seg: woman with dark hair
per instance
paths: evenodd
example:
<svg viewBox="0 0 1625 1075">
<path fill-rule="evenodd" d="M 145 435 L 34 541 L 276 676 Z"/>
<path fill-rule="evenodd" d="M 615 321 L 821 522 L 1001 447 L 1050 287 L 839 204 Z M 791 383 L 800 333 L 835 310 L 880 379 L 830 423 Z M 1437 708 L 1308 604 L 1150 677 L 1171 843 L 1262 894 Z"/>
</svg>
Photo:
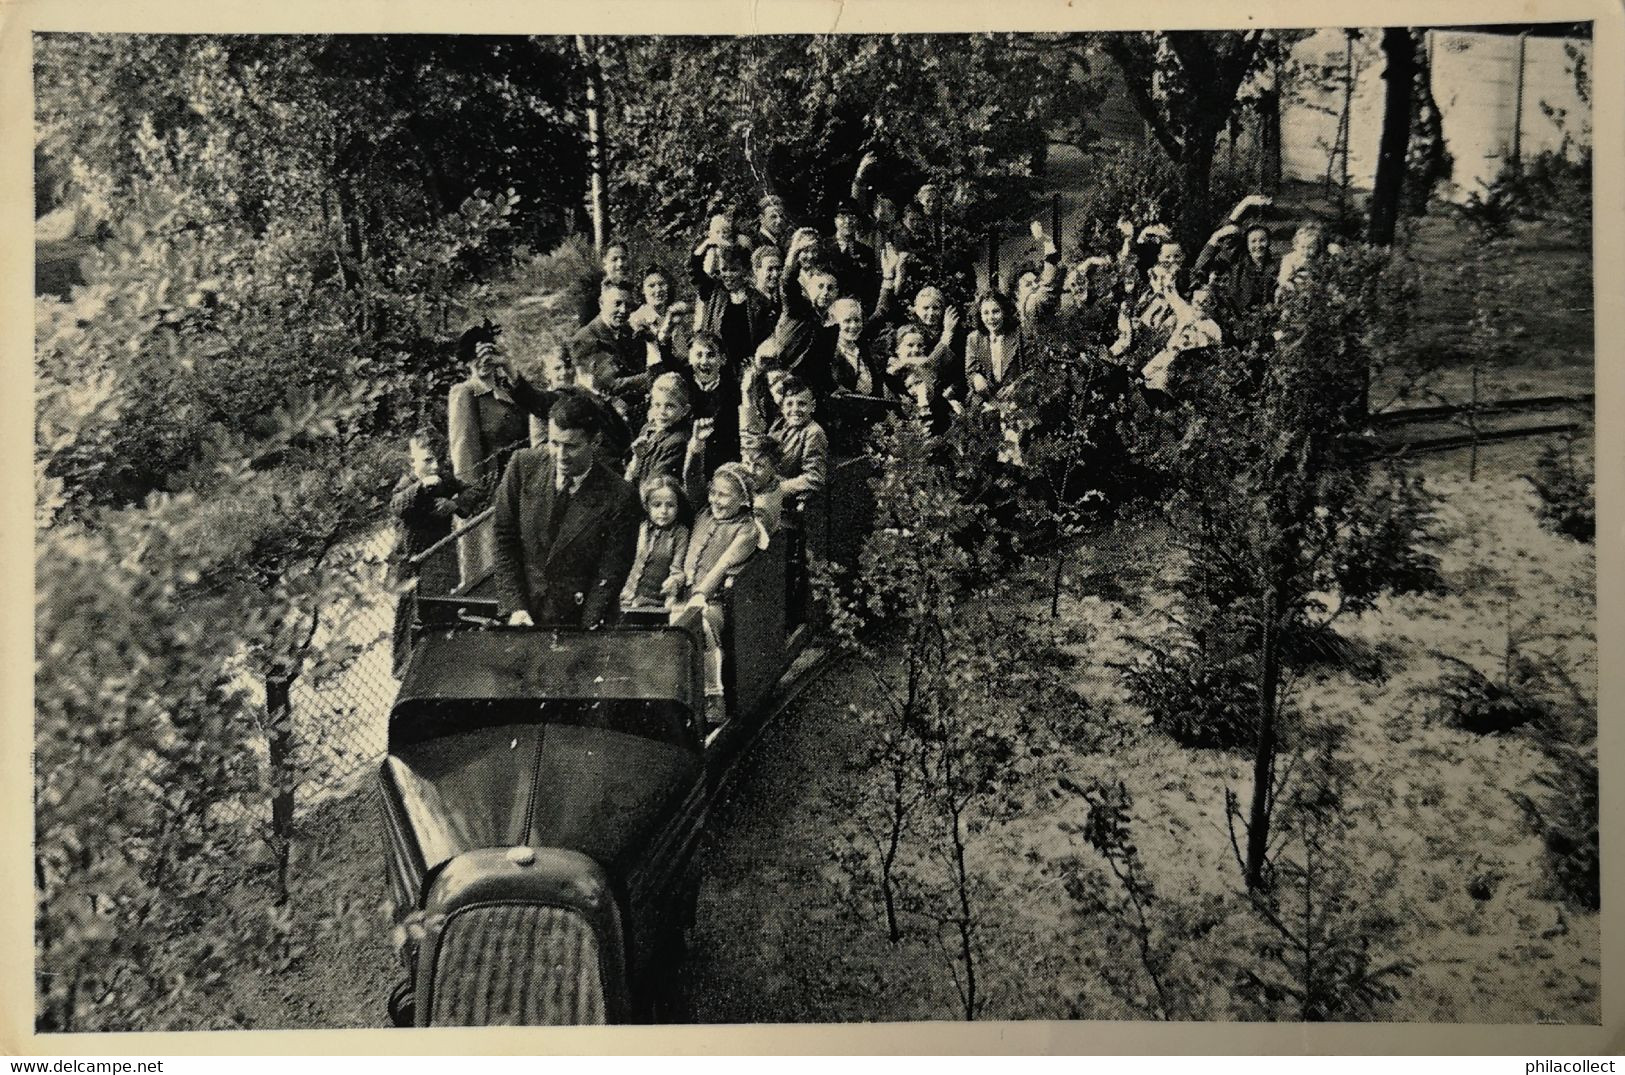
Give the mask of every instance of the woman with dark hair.
<svg viewBox="0 0 1625 1075">
<path fill-rule="evenodd" d="M 776 324 L 775 310 L 771 301 L 750 285 L 750 256 L 739 246 L 724 246 L 716 256 L 717 276 L 714 280 L 704 273 L 696 274 L 695 281 L 701 305 L 695 331 L 712 334 L 720 340 L 731 374 L 737 377 L 762 341 L 772 333 Z"/>
<path fill-rule="evenodd" d="M 1013 300 L 1001 291 L 988 289 L 979 296 L 976 305 L 978 327 L 966 338 L 964 372 L 965 383 L 970 393 L 989 397 L 1024 372 L 1023 353 L 1023 336 Z"/>
<path fill-rule="evenodd" d="M 629 315 L 628 324 L 636 332 L 648 337 L 657 329 L 671 307 L 672 285 L 670 276 L 659 265 L 650 265 L 645 269 L 641 278 L 641 296 L 644 302 Z"/>
</svg>

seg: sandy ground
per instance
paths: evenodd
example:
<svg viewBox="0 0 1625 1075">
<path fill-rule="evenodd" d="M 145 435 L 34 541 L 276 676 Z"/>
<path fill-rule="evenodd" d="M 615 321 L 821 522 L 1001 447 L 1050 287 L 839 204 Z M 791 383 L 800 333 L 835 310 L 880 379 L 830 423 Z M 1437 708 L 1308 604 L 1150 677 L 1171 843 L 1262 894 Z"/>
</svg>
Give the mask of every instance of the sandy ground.
<svg viewBox="0 0 1625 1075">
<path fill-rule="evenodd" d="M 1349 881 L 1399 924 L 1390 952 L 1416 965 L 1383 1018 L 1403 1021 L 1590 1022 L 1598 1018 L 1599 946 L 1597 916 L 1568 911 L 1546 896 L 1540 846 L 1510 799 L 1546 762 L 1523 737 L 1477 737 L 1438 723 L 1427 692 L 1441 674 L 1441 651 L 1491 667 L 1504 642 L 1505 608 L 1497 587 L 1512 587 L 1520 626 L 1540 617 L 1580 631 L 1562 643 L 1581 670 L 1594 669 L 1592 550 L 1539 529 L 1518 454 L 1501 448 L 1469 486 L 1460 454 L 1430 459 L 1424 467 L 1444 501 L 1440 525 L 1452 535 L 1442 559 L 1452 594 L 1394 601 L 1344 631 L 1382 654 L 1383 678 L 1364 682 L 1336 671 L 1303 686 L 1299 703 L 1317 719 L 1346 726 L 1345 758 L 1353 765 L 1351 857 L 1374 872 Z M 829 849 L 840 819 L 831 812 L 859 745 L 841 710 L 853 687 L 836 677 L 817 705 L 789 714 L 717 819 L 702 906 L 699 978 L 703 1017 L 716 1022 L 954 1018 L 955 999 L 943 954 L 927 943 L 888 944 L 872 901 L 852 905 Z M 1090 550 L 1079 568 L 1145 578 L 1119 601 L 1084 595 L 1068 600 L 1064 617 L 1094 624 L 1097 635 L 1079 665 L 1078 689 L 1115 717 L 1123 739 L 1111 749 L 1068 756 L 1062 766 L 1081 784 L 1095 777 L 1124 781 L 1135 796 L 1135 838 L 1158 891 L 1188 910 L 1234 897 L 1240 881 L 1224 826 L 1224 788 L 1250 788 L 1246 759 L 1220 752 L 1187 750 L 1143 726 L 1107 665 L 1130 656 L 1124 639 L 1168 603 L 1167 585 L 1143 567 L 1160 562 L 1162 535 L 1152 526 Z M 1145 1012 L 1102 984 L 1108 973 L 1134 977 L 1135 966 L 1063 893 L 1052 865 L 1068 853 L 1090 858 L 1057 823 L 1082 818 L 1082 804 L 1068 802 L 995 828 L 975 848 L 984 882 L 986 1018 L 1142 1018 Z M 1193 1012 L 1213 1019 L 1259 1016 L 1216 991 L 1190 1000 Z M 1225 966 L 1241 936 L 1220 927 L 1195 956 L 1214 967 Z M 1469 882 L 1488 876 L 1495 890 L 1487 901 L 1469 895 Z M 1371 887 L 1377 870 L 1391 871 L 1391 882 Z"/>
<path fill-rule="evenodd" d="M 1538 620 L 1577 632 L 1558 641 L 1582 676 L 1595 674 L 1593 549 L 1547 533 L 1534 520 L 1522 445 L 1488 450 L 1475 483 L 1466 482 L 1464 453 L 1431 457 L 1421 465 L 1441 497 L 1447 596 L 1392 601 L 1342 631 L 1381 655 L 1382 677 L 1361 679 L 1334 669 L 1303 685 L 1299 702 L 1317 719 L 1346 727 L 1344 754 L 1353 767 L 1351 858 L 1373 872 L 1348 883 L 1398 924 L 1391 951 L 1416 965 L 1381 1018 L 1404 1021 L 1585 1023 L 1599 1018 L 1598 916 L 1568 910 L 1547 895 L 1540 847 L 1510 798 L 1546 763 L 1525 737 L 1476 737 L 1436 721 L 1427 692 L 1441 673 L 1440 652 L 1492 667 L 1507 631 L 1504 588 L 1512 588 L 1518 630 Z M 957 1003 L 944 952 L 922 939 L 889 945 L 869 890 L 854 890 L 837 863 L 843 795 L 855 779 L 862 734 L 845 713 L 863 681 L 837 667 L 765 736 L 716 813 L 705 849 L 705 878 L 691 972 L 701 1019 L 711 1022 L 955 1019 Z M 1119 581 L 1109 590 L 1068 596 L 1062 616 L 1093 627 L 1093 641 L 1079 652 L 1077 685 L 1109 728 L 1093 748 L 1064 751 L 1059 766 L 1081 784 L 1097 777 L 1124 781 L 1134 795 L 1134 836 L 1159 893 L 1188 917 L 1236 899 L 1240 879 L 1224 828 L 1224 788 L 1249 788 L 1248 761 L 1230 753 L 1185 749 L 1146 727 L 1108 665 L 1129 655 L 1125 640 L 1169 604 L 1160 523 L 1119 529 L 1081 553 L 1072 574 Z M 1084 816 L 1081 802 L 1037 797 L 1040 807 L 993 826 L 976 842 L 986 1018 L 1146 1018 L 1143 990 L 1136 998 L 1136 965 L 1100 921 L 1082 913 L 1063 889 L 1054 864 L 1070 854 L 1098 873 L 1099 861 L 1059 826 Z M 361 770 L 338 795 L 307 812 L 293 872 L 295 932 L 309 943 L 285 974 L 242 980 L 210 1013 L 176 1013 L 181 1026 L 348 1027 L 384 1025 L 383 996 L 397 977 L 384 920 L 384 851 L 369 770 Z M 1209 969 L 1226 967 L 1248 935 L 1222 914 L 1192 957 Z M 1257 1018 L 1261 1014 L 1216 988 L 1188 998 L 1197 1018 Z M 1494 891 L 1487 900 L 1471 896 L 1468 883 L 1487 877 Z"/>
</svg>

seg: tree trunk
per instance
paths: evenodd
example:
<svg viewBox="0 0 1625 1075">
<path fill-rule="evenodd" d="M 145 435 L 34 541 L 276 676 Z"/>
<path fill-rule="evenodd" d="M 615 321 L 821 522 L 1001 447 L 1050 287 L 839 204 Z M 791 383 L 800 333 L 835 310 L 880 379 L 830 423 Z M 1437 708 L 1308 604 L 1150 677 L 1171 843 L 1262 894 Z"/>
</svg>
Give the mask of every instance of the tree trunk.
<svg viewBox="0 0 1625 1075">
<path fill-rule="evenodd" d="M 285 902 L 288 894 L 288 868 L 293 836 L 294 806 L 294 771 L 291 693 L 293 682 L 289 677 L 273 674 L 266 677 L 266 711 L 268 719 L 267 747 L 272 789 L 270 843 L 276 862 L 278 878 L 278 903 Z"/>
<path fill-rule="evenodd" d="M 1368 242 L 1385 246 L 1393 243 L 1402 207 L 1403 190 L 1413 113 L 1416 67 L 1415 42 L 1409 28 L 1388 28 L 1383 31 L 1382 46 L 1386 64 L 1384 73 L 1385 87 L 1384 115 L 1370 209 Z"/>
<path fill-rule="evenodd" d="M 595 254 L 601 256 L 608 232 L 604 166 L 604 142 L 600 101 L 599 70 L 596 57 L 585 36 L 576 34 L 576 47 L 586 69 L 585 92 L 585 110 L 588 126 L 588 155 L 590 182 L 589 191 Z"/>
<path fill-rule="evenodd" d="M 1059 605 L 1064 579 L 1064 571 L 1067 560 L 1064 542 L 1058 546 L 1052 578 L 1050 615 L 1052 619 L 1059 619 Z"/>
<path fill-rule="evenodd" d="M 899 762 L 893 773 L 893 812 L 888 844 L 882 860 L 881 876 L 883 901 L 889 941 L 895 945 L 901 940 L 901 933 L 896 907 L 895 887 L 893 873 L 900 848 L 904 818 L 904 775 Z"/>
<path fill-rule="evenodd" d="M 1278 62 L 1270 90 L 1262 96 L 1259 107 L 1260 171 L 1259 185 L 1262 191 L 1273 195 L 1279 191 L 1283 172 L 1280 107 L 1282 75 Z"/>
<path fill-rule="evenodd" d="M 1270 826 L 1270 795 L 1276 746 L 1275 718 L 1279 675 L 1277 624 L 1277 596 L 1273 583 L 1262 601 L 1264 608 L 1258 688 L 1258 724 L 1254 766 L 1254 782 L 1248 829 L 1245 881 L 1249 889 L 1258 891 L 1264 884 L 1263 872 Z"/>
<path fill-rule="evenodd" d="M 964 1014 L 967 1021 L 975 1021 L 978 1006 L 976 964 L 972 934 L 973 923 L 969 889 L 970 882 L 966 860 L 965 847 L 961 824 L 961 809 L 956 801 L 950 813 L 955 879 L 959 909 L 959 915 L 956 923 L 960 942 L 960 956 L 965 972 Z"/>
<path fill-rule="evenodd" d="M 1215 134 L 1194 139 L 1184 147 L 1177 162 L 1180 172 L 1184 199 L 1180 219 L 1175 223 L 1178 239 L 1190 256 L 1203 247 L 1207 240 L 1213 220 L 1211 200 L 1212 167 L 1215 154 Z"/>
</svg>

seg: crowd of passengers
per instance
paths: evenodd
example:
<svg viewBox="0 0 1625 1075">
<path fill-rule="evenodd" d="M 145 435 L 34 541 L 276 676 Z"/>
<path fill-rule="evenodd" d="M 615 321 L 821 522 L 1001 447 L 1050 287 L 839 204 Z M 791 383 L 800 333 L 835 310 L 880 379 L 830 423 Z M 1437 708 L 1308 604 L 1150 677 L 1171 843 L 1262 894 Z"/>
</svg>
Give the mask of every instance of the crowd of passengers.
<svg viewBox="0 0 1625 1075">
<path fill-rule="evenodd" d="M 1297 228 L 1289 251 L 1277 258 L 1262 195 L 1243 199 L 1191 262 L 1157 219 L 1118 221 L 1122 246 L 1065 263 L 1052 236 L 1033 223 L 1034 262 L 1016 273 L 1013 293 L 992 280 L 970 301 L 971 259 L 944 254 L 947 208 L 935 183 L 923 184 L 900 214 L 889 199 L 872 195 L 873 155 L 865 157 L 827 236 L 814 227 L 793 228 L 784 200 L 769 194 L 748 223 L 725 211 L 712 215 L 679 274 L 657 265 L 634 275 L 625 242 L 607 242 L 573 335 L 542 346 L 539 384 L 517 373 L 506 358 L 498 327 L 487 323 L 464 332 L 458 346 L 469 375 L 449 392 L 445 439 L 430 426 L 410 436 L 410 465 L 393 498 L 403 563 L 444 539 L 460 524 L 494 507 L 494 522 L 460 534 L 455 557 L 426 557 L 413 585 L 428 595 L 491 577 L 502 621 L 513 626 L 600 627 L 635 609 L 698 619 L 706 644 L 707 723 L 725 720 L 720 646 L 723 588 L 753 554 L 780 534 L 794 555 L 803 540 L 802 507 L 827 481 L 833 435 L 845 454 L 888 407 L 842 406 L 843 425 L 827 429 L 820 416 L 833 396 L 886 400 L 938 434 L 966 407 L 994 406 L 1029 369 L 1033 335 L 1049 320 L 1071 326 L 1079 352 L 1122 367 L 1149 399 L 1165 394 L 1182 357 L 1253 333 L 1274 304 L 1323 258 L 1324 237 L 1316 224 Z M 397 661 L 404 656 L 405 606 L 397 617 Z"/>
</svg>

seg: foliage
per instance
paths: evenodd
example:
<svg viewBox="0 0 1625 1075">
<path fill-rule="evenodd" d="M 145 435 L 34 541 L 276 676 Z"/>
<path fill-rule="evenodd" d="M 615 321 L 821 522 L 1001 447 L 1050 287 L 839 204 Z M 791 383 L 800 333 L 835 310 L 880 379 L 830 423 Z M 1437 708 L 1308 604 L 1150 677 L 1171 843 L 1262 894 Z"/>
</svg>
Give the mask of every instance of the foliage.
<svg viewBox="0 0 1625 1075">
<path fill-rule="evenodd" d="M 1178 222 L 1193 210 L 1178 170 L 1159 143 L 1117 142 L 1095 148 L 1088 157 L 1089 183 L 1073 195 L 1076 207 L 1070 215 L 1077 245 L 1076 255 L 1115 254 L 1123 241 L 1116 222 L 1125 216 L 1140 225 L 1152 222 Z M 1235 169 L 1216 161 L 1211 172 L 1208 199 L 1212 206 L 1231 206 L 1256 189 L 1244 169 Z M 1205 233 L 1196 240 L 1196 250 L 1207 240 Z"/>
<path fill-rule="evenodd" d="M 1236 724 L 1230 702 L 1241 699 L 1240 683 L 1260 675 L 1258 649 L 1266 619 L 1277 636 L 1321 631 L 1337 617 L 1361 613 L 1382 593 L 1424 591 L 1437 586 L 1437 561 L 1424 535 L 1430 513 L 1425 488 L 1394 470 L 1375 466 L 1356 435 L 1364 422 L 1362 399 L 1367 376 L 1403 343 L 1404 318 L 1386 304 L 1401 289 L 1390 279 L 1395 264 L 1377 251 L 1355 246 L 1328 262 L 1316 279 L 1287 297 L 1271 354 L 1224 350 L 1182 389 L 1182 400 L 1148 450 L 1176 489 L 1168 516 L 1187 558 L 1182 569 L 1184 609 L 1175 627 L 1184 644 L 1128 673 L 1142 697 L 1157 702 L 1165 726 L 1183 730 L 1191 742 L 1239 744 L 1253 739 Z M 1215 689 L 1218 701 L 1178 705 L 1180 686 Z M 1215 723 L 1190 724 L 1189 717 L 1206 713 Z M 1266 611 L 1265 597 L 1274 592 L 1274 613 Z"/>
<path fill-rule="evenodd" d="M 1309 1021 L 1344 1021 L 1376 1018 L 1399 995 L 1397 981 L 1413 973 L 1413 965 L 1402 959 L 1388 959 L 1383 953 L 1397 938 L 1399 923 L 1377 900 L 1353 890 L 1348 881 L 1358 867 L 1347 850 L 1347 836 L 1354 824 L 1344 799 L 1349 772 L 1328 743 L 1322 743 L 1297 779 L 1275 793 L 1280 797 L 1271 815 L 1274 833 L 1264 872 L 1268 882 L 1249 891 L 1249 905 L 1257 920 L 1256 961 L 1239 962 L 1235 968 L 1235 988 L 1267 1018 Z M 1365 892 L 1381 893 L 1391 880 L 1380 875 L 1366 879 Z M 1230 818 L 1240 816 L 1233 794 L 1227 800 Z"/>
<path fill-rule="evenodd" d="M 71 167 L 80 195 L 109 177 L 116 183 L 141 172 L 137 134 L 147 123 L 160 141 L 182 132 L 224 128 L 224 143 L 247 156 L 265 152 L 301 161 L 296 170 L 271 166 L 237 176 L 238 211 L 262 227 L 278 216 L 279 186 L 292 175 L 311 184 L 307 206 L 341 222 L 342 236 L 324 251 L 343 260 L 347 271 L 388 273 L 409 225 L 427 225 L 455 211 L 477 191 L 515 190 L 522 200 L 517 232 L 537 244 L 563 231 L 585 181 L 584 153 L 571 109 L 578 78 L 576 54 L 565 38 L 473 35 L 137 35 L 43 34 L 37 39 L 35 70 L 39 143 L 46 158 Z M 466 270 L 478 266 L 477 256 L 460 264 Z"/>
<path fill-rule="evenodd" d="M 849 805 L 850 828 L 842 836 L 837 857 L 854 883 L 875 886 L 891 943 L 914 937 L 941 949 L 966 1019 L 974 1019 L 986 1002 L 979 974 L 982 952 L 984 884 L 976 869 L 975 847 L 995 820 L 1021 809 L 1055 743 L 1054 727 L 1082 705 L 1053 659 L 1055 640 L 1019 614 L 987 601 L 985 564 L 994 557 L 997 484 L 986 481 L 987 460 L 999 450 L 998 424 L 963 414 L 940 442 L 929 433 L 922 414 L 893 416 L 874 438 L 876 521 L 850 580 L 825 576 L 822 588 L 834 635 L 873 686 L 872 702 L 854 705 L 853 716 L 868 736 L 868 750 Z"/>
<path fill-rule="evenodd" d="M 1554 893 L 1577 907 L 1593 911 L 1600 909 L 1599 777 L 1596 748 L 1596 699 L 1575 690 L 1571 706 L 1554 714 L 1552 719 L 1533 726 L 1532 737 L 1546 759 L 1547 767 L 1535 777 L 1538 794 L 1512 794 L 1532 828 L 1541 838 Z"/>
<path fill-rule="evenodd" d="M 1442 718 L 1453 726 L 1475 734 L 1504 734 L 1547 715 L 1546 704 L 1537 691 L 1536 671 L 1529 662 L 1516 658 L 1500 677 L 1492 679 L 1467 662 L 1445 656 L 1449 667 L 1438 684 L 1438 708 Z"/>
<path fill-rule="evenodd" d="M 257 964 L 283 946 L 282 918 L 269 904 L 245 918 L 222 919 L 221 896 L 242 877 L 251 834 L 240 821 L 242 808 L 263 797 L 267 784 L 251 697 L 236 669 L 241 633 L 268 630 L 266 615 L 214 581 L 230 559 L 197 493 L 157 494 L 142 508 L 102 513 L 92 525 L 53 514 L 65 501 L 62 480 L 50 476 L 39 467 L 38 502 L 44 506 L 36 556 L 35 870 L 41 1030 L 158 1029 L 151 1014 L 172 998 L 204 996 L 220 985 L 225 969 Z M 99 412 L 61 393 L 42 398 L 42 427 L 52 431 L 52 446 L 71 446 L 80 426 Z"/>
<path fill-rule="evenodd" d="M 1183 745 L 1198 748 L 1242 749 L 1254 743 L 1257 699 L 1251 668 L 1236 655 L 1245 651 L 1245 637 L 1235 637 L 1242 627 L 1235 617 L 1218 616 L 1198 630 L 1174 620 L 1164 637 L 1136 640 L 1137 658 L 1119 667 L 1128 696 L 1146 711 L 1149 724 Z"/>
<path fill-rule="evenodd" d="M 813 36 L 661 37 L 606 39 L 600 45 L 608 103 L 606 125 L 611 145 L 610 196 L 619 229 L 638 224 L 668 235 L 690 235 L 701 229 L 705 215 L 724 205 L 741 208 L 740 223 L 749 222 L 758 199 L 769 192 L 785 197 L 793 218 L 826 231 L 836 204 L 846 196 L 859 160 L 870 148 L 881 154 L 890 177 L 881 190 L 902 206 L 927 174 L 939 184 L 959 221 L 977 234 L 983 222 L 1008 218 L 1036 186 L 1031 163 L 1046 143 L 1053 116 L 1079 115 L 1100 98 L 1080 49 L 1039 47 L 1047 35 L 842 35 Z"/>
<path fill-rule="evenodd" d="M 1594 541 L 1596 529 L 1596 511 L 1594 481 L 1587 468 L 1575 460 L 1572 441 L 1566 441 L 1561 445 L 1547 445 L 1537 457 L 1533 474 L 1526 475 L 1539 496 L 1538 514 L 1543 525 L 1557 533 L 1585 542 Z"/>
<path fill-rule="evenodd" d="M 1083 799 L 1089 808 L 1083 825 L 1062 822 L 1061 830 L 1081 838 L 1106 864 L 1111 882 L 1086 869 L 1077 857 L 1063 859 L 1058 866 L 1067 893 L 1090 919 L 1103 918 L 1112 934 L 1106 942 L 1112 951 L 1132 950 L 1149 991 L 1109 963 L 1101 970 L 1110 990 L 1130 1005 L 1164 1020 L 1199 1018 L 1204 1014 L 1198 1007 L 1204 970 L 1194 953 L 1218 919 L 1212 907 L 1190 916 L 1159 896 L 1132 837 L 1132 796 L 1121 782 L 1113 785 L 1097 781 L 1084 787 L 1063 776 L 1059 782 L 1061 789 Z"/>
<path fill-rule="evenodd" d="M 1200 249 L 1224 203 L 1214 197 L 1211 174 L 1218 136 L 1229 126 L 1246 80 L 1289 46 L 1296 34 L 1249 31 L 1178 31 L 1116 32 L 1097 35 L 1097 46 L 1116 63 L 1135 107 L 1178 172 L 1183 201 L 1178 216 L 1171 220 L 1180 241 L 1190 250 Z"/>
<path fill-rule="evenodd" d="M 1574 158 L 1565 152 L 1548 150 L 1520 163 L 1507 160 L 1493 180 L 1480 191 L 1471 192 L 1467 201 L 1458 208 L 1462 217 L 1480 233 L 1493 238 L 1506 235 L 1516 220 L 1551 223 L 1584 243 L 1589 241 L 1592 216 L 1592 173 L 1590 148 L 1585 146 Z"/>
<path fill-rule="evenodd" d="M 1053 563 L 1050 581 L 1050 617 L 1058 619 L 1069 554 L 1089 528 L 1108 516 L 1114 507 L 1128 501 L 1136 489 L 1137 468 L 1127 449 L 1135 414 L 1129 385 L 1120 368 L 1091 354 L 1094 346 L 1079 350 L 1078 324 L 1066 323 L 1028 338 L 1029 371 L 1002 393 L 998 406 L 1007 413 L 1003 420 L 1012 430 L 1023 473 L 1020 517 L 1037 544 L 1048 547 Z"/>
<path fill-rule="evenodd" d="M 323 41 L 51 37 L 40 47 L 41 131 L 51 153 L 72 154 L 73 195 L 106 223 L 81 288 L 36 302 L 37 668 L 36 871 L 42 1029 L 141 1028 L 207 1001 L 227 964 L 274 970 L 296 953 L 282 905 L 294 828 L 291 797 L 313 755 L 296 734 L 289 699 L 296 680 L 322 681 L 371 640 L 325 618 L 371 587 L 375 573 L 354 539 L 381 520 L 386 490 L 400 470 L 401 430 L 422 417 L 444 367 L 427 360 L 492 253 L 508 244 L 516 195 L 460 197 L 448 206 L 406 203 L 403 176 L 347 158 L 334 141 L 361 127 L 381 137 L 395 120 L 364 116 L 365 92 L 344 96 L 321 73 Z M 144 75 L 141 92 L 107 93 L 93 64 L 126 55 Z M 363 225 L 342 202 L 370 190 L 372 221 Z M 257 873 L 263 845 L 275 876 Z M 131 133 L 126 145 L 101 129 Z"/>
</svg>

